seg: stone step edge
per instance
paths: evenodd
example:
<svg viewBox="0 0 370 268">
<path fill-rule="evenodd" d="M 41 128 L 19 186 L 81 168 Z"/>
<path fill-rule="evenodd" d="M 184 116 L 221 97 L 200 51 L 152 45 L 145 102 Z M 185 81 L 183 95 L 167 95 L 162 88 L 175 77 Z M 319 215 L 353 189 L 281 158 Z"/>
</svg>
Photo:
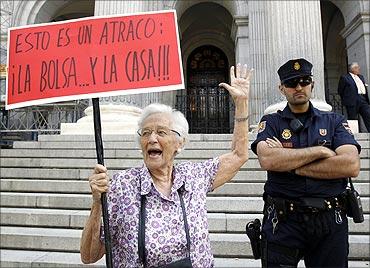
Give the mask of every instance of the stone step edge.
<svg viewBox="0 0 370 268">
<path fill-rule="evenodd" d="M 74 209 L 89 210 L 91 203 L 89 194 L 59 194 L 37 193 L 2 192 L 1 196 L 2 200 L 2 207 L 46 208 L 55 209 Z M 262 198 L 258 196 L 239 196 L 235 197 L 223 196 L 207 196 L 207 204 L 209 212 L 215 212 L 246 213 L 254 212 L 262 210 L 263 204 Z M 79 198 L 78 201 L 83 203 L 78 206 L 72 205 L 67 201 L 62 205 L 55 203 L 59 198 L 70 200 L 72 198 Z M 370 213 L 370 197 L 364 197 L 361 199 L 365 215 Z M 230 204 L 222 205 L 222 211 L 218 206 L 225 203 L 225 201 L 234 202 L 238 203 L 239 202 L 246 202 L 242 207 L 238 207 L 238 210 L 231 208 Z M 9 203 L 8 198 L 20 198 L 22 197 L 21 201 L 25 201 L 25 203 L 19 204 Z"/>
<path fill-rule="evenodd" d="M 27 235 L 25 236 L 54 237 L 65 237 L 76 238 L 80 238 L 82 233 L 82 229 L 53 228 L 31 227 L 4 226 L 0 226 L 1 235 L 15 235 L 20 236 Z M 226 238 L 230 241 L 241 242 L 250 242 L 246 234 L 232 233 L 209 233 L 214 239 L 214 241 L 218 241 Z M 349 243 L 363 243 L 370 242 L 370 237 L 364 235 L 358 234 L 349 235 Z"/>
<path fill-rule="evenodd" d="M 65 152 L 65 155 L 59 155 L 49 156 L 45 157 L 45 155 L 33 155 L 32 157 L 21 152 L 19 152 L 19 155 L 14 154 L 9 156 L 5 155 L 0 156 L 0 160 L 9 158 L 26 159 L 85 159 L 96 159 L 95 152 L 90 155 L 77 156 L 71 152 L 69 153 Z M 220 154 L 200 155 L 204 152 L 200 152 L 194 153 L 192 151 L 192 155 L 180 155 L 176 157 L 176 161 L 203 161 L 230 152 L 226 150 Z M 109 159 L 134 160 L 141 161 L 144 159 L 139 154 L 139 152 L 137 156 L 119 156 L 111 154 L 104 153 L 104 159 Z M 250 152 L 249 159 L 257 160 L 259 158 L 253 153 L 252 155 Z M 370 152 L 369 155 L 364 155 L 360 154 L 360 159 L 370 159 Z"/>
<path fill-rule="evenodd" d="M 2 206 L 0 209 L 0 213 L 5 213 L 21 215 L 22 214 L 27 213 L 27 216 L 31 215 L 35 215 L 39 216 L 43 215 L 64 216 L 69 217 L 80 216 L 87 217 L 90 213 L 90 209 L 68 209 L 48 208 L 42 207 L 38 208 L 22 207 L 6 207 Z M 215 219 L 225 219 L 225 220 L 233 218 L 237 218 L 241 220 L 247 219 L 258 218 L 262 218 L 262 211 L 255 211 L 246 213 L 234 212 L 233 213 L 208 211 L 207 213 L 210 218 Z M 370 213 L 364 213 L 364 220 L 370 220 Z M 349 222 L 351 219 L 349 217 Z"/>
<path fill-rule="evenodd" d="M 58 215 L 60 214 L 70 216 L 88 216 L 90 212 L 89 208 L 85 210 L 79 209 L 68 209 L 48 208 L 42 207 L 38 208 L 20 207 L 8 207 L 0 206 L 0 213 L 4 213 L 21 214 L 26 212 L 29 213 L 38 213 L 43 215 L 47 214 L 54 215 Z M 240 216 L 245 216 L 245 218 L 262 217 L 262 211 L 260 212 L 238 213 L 216 212 L 206 212 L 214 217 L 224 217 L 225 215 Z M 370 219 L 370 214 L 364 214 L 365 219 Z"/>
<path fill-rule="evenodd" d="M 28 245 L 31 240 L 33 247 L 29 247 L 25 250 L 33 250 L 56 252 L 73 252 L 78 253 L 79 249 L 76 245 L 80 239 L 82 230 L 63 230 L 57 229 L 47 230 L 40 228 L 27 228 L 5 227 L 1 227 L 2 235 L 8 240 L 12 240 L 14 244 L 8 245 L 9 241 L 2 245 L 3 249 L 21 250 L 26 249 L 20 245 L 20 241 L 24 241 Z M 214 234 L 210 233 L 210 238 L 215 257 L 222 257 L 226 258 L 230 257 L 239 258 L 252 258 L 249 240 L 246 235 L 236 234 Z M 366 249 L 362 250 L 354 254 L 353 250 L 365 247 L 369 244 L 369 238 L 364 236 L 356 235 L 349 235 L 350 255 L 352 259 L 369 261 L 369 257 L 366 253 Z M 63 238 L 70 243 L 72 248 L 65 250 L 62 248 L 55 248 L 54 243 L 58 236 L 58 239 Z M 230 246 L 233 245 L 233 249 L 229 252 L 225 254 L 221 253 L 220 249 L 225 243 Z M 42 241 L 43 245 L 39 245 L 37 241 L 32 241 L 36 237 Z M 239 252 L 241 246 L 249 249 L 245 252 Z M 45 241 L 50 241 L 51 244 L 45 248 Z"/>
<path fill-rule="evenodd" d="M 86 140 L 90 140 L 94 141 L 94 134 L 88 135 L 89 134 L 81 135 L 52 135 L 42 134 L 38 136 L 38 140 L 41 141 L 67 140 L 74 139 L 79 141 Z M 208 140 L 231 139 L 233 134 L 195 134 L 191 133 L 188 135 L 188 139 L 193 140 L 204 140 L 204 141 Z M 136 133 L 132 134 L 120 134 L 116 135 L 110 134 L 102 134 L 103 141 L 105 137 L 105 139 L 110 140 L 119 140 L 132 138 L 136 137 Z M 355 133 L 354 135 L 355 139 L 370 139 L 370 133 Z M 250 139 L 256 139 L 257 135 L 256 133 L 249 133 L 248 135 Z"/>
<path fill-rule="evenodd" d="M 6 227 L 18 227 L 45 228 L 82 229 L 86 220 L 90 213 L 88 210 L 83 211 L 79 210 L 47 209 L 12 208 L 0 207 L 0 212 L 2 215 L 0 225 Z M 214 212 L 208 212 L 207 216 L 210 228 L 210 233 L 245 233 L 245 226 L 248 222 L 257 218 L 262 221 L 263 216 L 262 212 L 256 213 L 238 213 L 234 214 Z M 352 219 L 348 219 L 350 234 L 369 235 L 370 231 L 366 226 L 369 226 L 370 214 L 364 214 L 365 223 L 358 224 L 354 223 Z M 50 221 L 45 221 L 47 217 Z M 14 219 L 11 222 L 10 219 Z"/>
<path fill-rule="evenodd" d="M 95 148 L 95 144 L 94 141 L 73 141 L 69 142 L 65 141 L 56 142 L 32 141 L 19 141 L 14 143 L 12 149 L 52 149 L 61 148 L 78 149 Z M 201 149 L 196 146 L 204 148 L 203 146 L 207 145 L 214 149 L 228 149 L 231 144 L 231 140 L 226 141 L 192 141 L 185 145 L 185 149 L 191 150 L 194 149 Z M 117 144 L 119 149 L 139 149 L 139 145 L 133 141 L 103 141 L 104 149 L 112 149 L 117 148 Z M 362 149 L 370 149 L 370 140 L 360 140 L 357 142 L 361 145 Z M 248 146 L 248 150 L 253 142 L 253 141 L 249 141 Z M 218 146 L 212 146 L 216 144 Z"/>
<path fill-rule="evenodd" d="M 25 242 L 28 247 L 36 250 L 35 246 L 39 247 L 41 251 L 46 249 L 51 251 L 52 247 L 56 251 L 78 252 L 77 244 L 79 243 L 82 230 L 58 228 L 36 228 L 14 227 L 8 227 L 0 226 L 1 236 L 1 240 L 5 239 L 3 242 L 8 244 L 1 244 L 5 248 L 20 249 L 24 248 Z M 211 233 L 210 236 L 211 241 L 214 247 L 213 250 L 219 257 L 223 257 L 220 248 L 226 245 L 233 245 L 230 252 L 227 253 L 228 257 L 243 257 L 251 256 L 250 248 L 245 246 L 249 244 L 249 240 L 245 234 L 237 234 Z M 369 256 L 366 247 L 369 243 L 369 236 L 359 235 L 349 235 L 349 241 L 352 252 L 351 256 L 358 259 L 359 258 L 367 260 Z M 59 241 L 57 246 L 54 244 L 50 244 L 46 247 L 45 241 L 53 243 L 59 238 L 63 237 L 65 242 L 71 246 L 68 250 L 65 250 L 65 246 L 61 248 Z M 238 251 L 243 250 L 242 254 Z M 29 244 L 32 240 L 32 246 Z M 37 241 L 33 240 L 37 237 Z M 42 242 L 42 245 L 37 243 Z M 360 251 L 356 251 L 358 248 Z"/>
<path fill-rule="evenodd" d="M 1 260 L 0 267 L 6 267 L 10 266 L 17 267 L 45 267 L 67 265 L 70 267 L 92 267 L 101 268 L 105 267 L 105 257 L 94 264 L 88 265 L 81 264 L 79 253 L 71 253 L 55 252 L 39 251 L 1 250 Z M 245 258 L 215 258 L 215 268 L 227 268 L 231 267 L 235 268 L 250 267 L 260 267 L 260 260 L 249 259 Z M 370 263 L 369 261 L 349 261 L 349 267 L 364 268 L 369 267 Z M 301 261 L 297 267 L 304 267 L 303 261 Z"/>
<path fill-rule="evenodd" d="M 1 193 L 38 193 L 61 194 L 92 194 L 87 181 L 88 180 L 82 180 L 34 179 L 2 178 L 0 182 Z M 221 187 L 207 194 L 208 196 L 233 197 L 262 197 L 263 189 L 265 182 L 247 181 L 240 181 L 234 180 L 226 183 Z M 370 197 L 370 193 L 369 191 L 370 185 L 369 181 L 357 181 L 352 184 L 359 193 L 361 197 Z M 235 191 L 236 188 L 244 191 Z M 69 187 L 65 187 L 67 184 Z"/>
<path fill-rule="evenodd" d="M 11 167 L 7 168 L 3 167 L 0 167 L 0 174 L 2 174 L 2 178 L 13 179 L 37 179 L 41 178 L 53 180 L 59 179 L 60 180 L 75 180 L 77 181 L 82 180 L 86 180 L 91 173 L 91 168 L 45 168 L 37 167 L 33 168 Z M 235 176 L 232 180 L 232 182 L 266 182 L 267 177 L 266 171 L 259 169 L 248 169 L 246 170 L 240 170 Z M 370 170 L 361 170 L 359 176 L 352 181 L 359 182 L 370 182 Z M 113 174 L 122 171 L 118 169 L 111 169 L 108 173 Z M 4 176 L 4 173 L 8 175 Z"/>
<path fill-rule="evenodd" d="M 5 158 L 7 163 L 2 163 L 2 168 L 14 168 L 19 167 L 30 168 L 35 167 L 39 168 L 44 167 L 48 169 L 58 168 L 59 169 L 68 169 L 72 168 L 81 169 L 91 169 L 95 166 L 96 162 L 93 158 L 89 159 L 85 159 L 59 158 L 55 159 L 47 158 L 13 158 Z M 112 158 L 107 161 L 106 165 L 112 169 L 117 169 L 119 168 L 126 169 L 140 166 L 141 162 L 140 160 L 128 159 L 126 160 L 135 162 L 134 164 L 120 161 L 122 159 Z M 252 159 L 242 166 L 239 171 L 261 171 L 263 170 L 260 166 L 257 159 Z M 370 159 L 361 159 L 361 164 L 360 171 L 366 171 L 370 170 Z M 51 161 L 54 160 L 54 163 Z"/>
</svg>

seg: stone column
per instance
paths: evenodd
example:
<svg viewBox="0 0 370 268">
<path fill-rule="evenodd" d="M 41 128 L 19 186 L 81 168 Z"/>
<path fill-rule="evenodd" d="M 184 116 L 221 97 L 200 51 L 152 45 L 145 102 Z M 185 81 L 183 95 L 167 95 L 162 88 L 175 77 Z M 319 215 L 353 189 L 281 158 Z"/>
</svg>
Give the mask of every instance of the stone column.
<svg viewBox="0 0 370 268">
<path fill-rule="evenodd" d="M 269 104 L 268 99 L 271 90 L 268 87 L 268 74 L 272 71 L 270 67 L 267 63 L 267 46 L 266 23 L 266 10 L 267 6 L 265 1 L 248 1 L 249 9 L 249 44 L 244 49 L 249 49 L 249 60 L 250 64 L 255 70 L 253 80 L 251 85 L 250 100 L 250 120 L 249 120 L 251 127 L 257 124 L 263 114 L 264 110 Z"/>
<path fill-rule="evenodd" d="M 370 36 L 370 16 L 369 7 L 364 6 L 362 12 L 356 15 L 345 27 L 340 33 L 346 41 L 346 45 L 348 57 L 348 63 L 354 62 L 358 62 L 361 68 L 361 73 L 365 76 L 365 80 L 369 85 L 370 75 L 370 50 L 369 46 Z"/>
<path fill-rule="evenodd" d="M 331 106 L 325 102 L 324 76 L 324 67 L 323 44 L 322 39 L 320 1 L 317 0 L 313 1 L 250 1 L 250 45 L 249 49 L 253 65 L 256 70 L 251 98 L 253 111 L 257 116 L 252 119 L 254 121 L 256 117 L 261 116 L 265 113 L 270 113 L 283 108 L 286 104 L 285 99 L 278 90 L 279 78 L 277 74 L 277 69 L 284 63 L 290 59 L 303 57 L 310 61 L 314 66 L 313 75 L 314 73 L 315 87 L 313 94 L 313 104 L 318 108 L 322 110 L 331 110 Z"/>
<path fill-rule="evenodd" d="M 239 63 L 244 63 L 248 64 L 250 59 L 249 60 L 249 55 L 247 50 L 246 49 L 248 46 L 249 41 L 248 38 L 248 17 L 244 16 L 235 16 L 234 18 L 234 22 L 233 26 L 231 30 L 231 35 L 232 40 L 235 40 L 235 55 L 236 63 L 241 62 Z"/>
<path fill-rule="evenodd" d="M 370 49 L 369 45 L 370 37 L 370 7 L 367 1 L 358 1 L 361 3 L 355 13 L 352 14 L 348 12 L 344 13 L 345 17 L 346 24 L 344 28 L 340 33 L 346 42 L 347 56 L 348 63 L 358 62 L 361 68 L 361 73 L 364 77 L 367 84 L 369 84 L 370 76 Z M 353 133 L 354 131 L 351 125 L 351 123 L 361 131 L 359 132 L 366 132 L 366 128 L 363 121 L 360 116 L 360 120 L 348 120 Z M 349 5 L 348 5 L 346 10 L 349 9 Z M 370 92 L 369 95 L 370 98 Z"/>
<path fill-rule="evenodd" d="M 268 52 L 266 65 L 267 64 L 270 70 L 267 75 L 268 101 L 270 104 L 282 101 L 278 109 L 283 108 L 286 103 L 278 90 L 279 78 L 277 74 L 277 69 L 284 63 L 290 59 L 295 58 L 305 58 L 313 64 L 313 76 L 315 81 L 315 85 L 312 96 L 313 104 L 321 110 L 331 110 L 331 106 L 325 102 L 324 67 L 324 63 L 320 1 L 316 0 L 314 1 L 270 1 L 264 2 L 266 5 L 266 27 L 268 39 L 266 43 Z M 267 112 L 273 112 L 270 106 Z"/>
<path fill-rule="evenodd" d="M 248 64 L 250 68 L 253 67 L 250 61 L 250 56 L 247 49 L 245 49 L 249 46 L 248 33 L 249 35 L 248 26 L 248 16 L 234 16 L 234 22 L 232 26 L 231 33 L 231 39 L 234 40 L 235 46 L 235 63 L 229 63 L 232 65 L 239 63 L 244 64 Z M 234 109 L 230 109 L 229 117 L 232 119 L 234 118 Z M 232 130 L 234 121 L 230 120 L 230 127 Z M 233 108 L 233 102 L 230 98 L 230 102 Z M 253 109 L 249 108 L 250 112 Z"/>
<path fill-rule="evenodd" d="M 15 5 L 14 1 L 1 1 L 1 9 L 0 20 L 1 24 L 0 35 L 0 88 L 0 105 L 4 105 L 6 97 L 5 93 L 6 85 L 7 59 L 8 32 L 8 28 L 12 26 L 12 15 L 14 11 L 14 7 Z"/>
</svg>

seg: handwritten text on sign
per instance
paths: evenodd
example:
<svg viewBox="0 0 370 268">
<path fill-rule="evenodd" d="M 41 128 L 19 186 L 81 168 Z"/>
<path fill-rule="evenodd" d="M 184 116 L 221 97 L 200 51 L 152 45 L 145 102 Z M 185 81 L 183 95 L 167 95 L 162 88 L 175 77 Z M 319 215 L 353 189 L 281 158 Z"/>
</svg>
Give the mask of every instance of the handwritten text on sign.
<svg viewBox="0 0 370 268">
<path fill-rule="evenodd" d="M 184 88 L 178 36 L 176 15 L 174 11 L 164 11 L 166 12 L 145 13 L 127 16 L 101 17 L 26 27 L 12 28 L 9 31 L 7 100 L 7 109 L 52 102 L 95 97 L 171 90 Z"/>
</svg>

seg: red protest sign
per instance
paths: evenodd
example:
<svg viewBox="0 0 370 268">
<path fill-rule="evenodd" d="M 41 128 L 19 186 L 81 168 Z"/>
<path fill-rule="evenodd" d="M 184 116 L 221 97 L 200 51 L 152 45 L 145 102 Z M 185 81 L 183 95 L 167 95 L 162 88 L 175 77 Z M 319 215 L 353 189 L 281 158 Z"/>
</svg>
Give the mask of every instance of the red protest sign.
<svg viewBox="0 0 370 268">
<path fill-rule="evenodd" d="M 6 109 L 9 109 L 52 102 L 117 95 L 154 92 L 180 89 L 184 88 L 181 56 L 179 43 L 176 13 L 171 11 L 141 13 L 122 16 L 94 17 L 61 22 L 10 28 L 8 34 L 8 67 Z"/>
</svg>

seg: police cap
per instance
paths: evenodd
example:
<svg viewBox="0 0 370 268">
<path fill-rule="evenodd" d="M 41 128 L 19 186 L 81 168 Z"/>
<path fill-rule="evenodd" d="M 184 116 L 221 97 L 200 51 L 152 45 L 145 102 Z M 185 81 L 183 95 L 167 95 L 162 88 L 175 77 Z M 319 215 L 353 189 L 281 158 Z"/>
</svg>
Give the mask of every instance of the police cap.
<svg viewBox="0 0 370 268">
<path fill-rule="evenodd" d="M 303 58 L 299 58 L 301 59 L 293 59 L 288 61 L 284 64 L 278 69 L 278 74 L 282 83 L 290 79 L 296 78 L 304 76 L 312 76 L 312 69 L 313 65 L 310 62 Z"/>
</svg>

